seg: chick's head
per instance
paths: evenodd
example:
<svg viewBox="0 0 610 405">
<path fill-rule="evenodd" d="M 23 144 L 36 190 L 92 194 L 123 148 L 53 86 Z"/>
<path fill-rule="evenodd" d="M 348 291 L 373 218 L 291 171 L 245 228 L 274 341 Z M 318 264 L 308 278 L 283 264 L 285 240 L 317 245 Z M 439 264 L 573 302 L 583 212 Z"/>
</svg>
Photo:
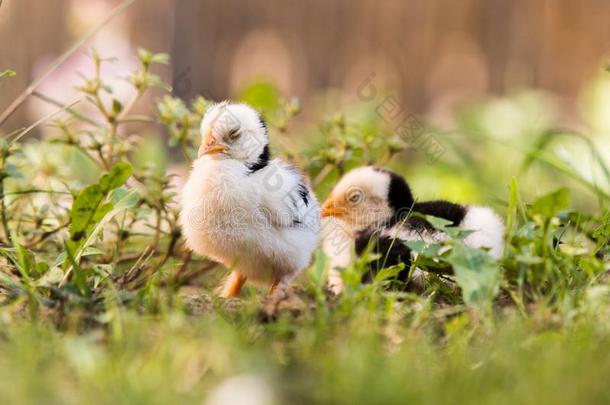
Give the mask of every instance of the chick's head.
<svg viewBox="0 0 610 405">
<path fill-rule="evenodd" d="M 375 167 L 368 166 L 355 169 L 343 176 L 322 206 L 322 216 L 327 217 L 331 216 L 340 219 L 355 229 L 380 226 L 390 223 L 393 219 L 411 209 L 414 201 L 409 188 L 403 179 L 395 173 Z"/>
<path fill-rule="evenodd" d="M 198 153 L 199 158 L 206 156 L 216 159 L 233 159 L 241 161 L 248 165 L 255 165 L 260 159 L 261 155 L 268 153 L 268 140 L 267 129 L 263 120 L 259 113 L 248 105 L 224 102 L 215 105 L 206 112 L 201 124 L 202 143 Z"/>
</svg>

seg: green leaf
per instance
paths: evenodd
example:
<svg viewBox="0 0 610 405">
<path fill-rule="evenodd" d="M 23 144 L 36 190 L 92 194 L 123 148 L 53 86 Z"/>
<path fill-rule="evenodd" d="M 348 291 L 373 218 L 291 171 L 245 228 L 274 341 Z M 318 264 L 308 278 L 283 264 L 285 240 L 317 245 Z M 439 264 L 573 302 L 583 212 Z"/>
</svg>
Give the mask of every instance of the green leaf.
<svg viewBox="0 0 610 405">
<path fill-rule="evenodd" d="M 423 255 L 427 257 L 434 257 L 438 256 L 441 249 L 444 245 L 437 243 L 430 243 L 423 240 L 414 240 L 412 241 L 408 241 L 404 244 L 407 246 L 413 251 L 419 254 Z"/>
<path fill-rule="evenodd" d="M 115 116 L 116 116 L 122 112 L 123 108 L 123 106 L 121 102 L 116 99 L 113 98 L 112 103 L 112 111 Z"/>
<path fill-rule="evenodd" d="M 8 69 L 4 70 L 5 71 L 0 72 L 0 78 L 5 77 L 12 77 L 16 76 L 16 72 L 12 70 Z"/>
<path fill-rule="evenodd" d="M 457 239 L 463 239 L 473 232 L 472 230 L 468 230 L 462 229 L 458 227 L 452 226 L 452 222 L 447 220 L 443 218 L 426 215 L 424 216 L 418 213 L 414 213 L 411 215 L 422 217 L 428 222 L 436 229 L 447 234 L 452 238 Z"/>
<path fill-rule="evenodd" d="M 140 198 L 139 194 L 135 190 L 122 188 L 118 188 L 112 192 L 109 198 L 114 206 L 113 210 L 122 210 L 131 208 L 135 206 L 138 202 Z"/>
<path fill-rule="evenodd" d="M 35 270 L 38 275 L 43 275 L 47 272 L 49 271 L 50 267 L 48 263 L 46 262 L 38 262 L 37 261 Z"/>
<path fill-rule="evenodd" d="M 112 167 L 109 173 L 105 174 L 100 178 L 99 183 L 88 186 L 79 193 L 73 204 L 70 214 L 71 223 L 70 228 L 70 238 L 73 243 L 77 243 L 87 237 L 89 229 L 102 219 L 113 207 L 113 203 L 103 203 L 104 199 L 108 196 L 111 191 L 123 185 L 131 175 L 132 169 L 129 164 L 121 162 Z"/>
<path fill-rule="evenodd" d="M 70 230 L 71 239 L 76 242 L 86 237 L 86 232 L 91 224 L 98 209 L 104 197 L 104 194 L 99 184 L 94 184 L 83 189 L 78 195 L 73 204 L 70 214 L 71 221 Z"/>
<path fill-rule="evenodd" d="M 84 254 L 92 244 L 98 234 L 106 223 L 112 219 L 116 214 L 126 209 L 131 208 L 136 205 L 139 200 L 139 195 L 136 190 L 130 190 L 125 193 L 120 193 L 120 197 L 110 197 L 111 203 L 110 201 L 111 208 L 95 225 L 91 230 L 87 238 L 82 243 L 78 251 L 75 255 L 75 260 L 78 261 Z M 114 191 L 118 193 L 118 190 Z"/>
<path fill-rule="evenodd" d="M 109 173 L 105 175 L 101 178 L 99 183 L 105 193 L 107 193 L 123 185 L 132 174 L 132 169 L 131 165 L 125 162 L 119 162 L 112 167 Z"/>
<path fill-rule="evenodd" d="M 36 262 L 34 254 L 19 243 L 16 235 L 12 235 L 13 244 L 15 249 L 18 266 L 17 267 L 21 275 L 26 282 L 30 283 L 30 274 L 35 271 L 36 267 Z"/>
<path fill-rule="evenodd" d="M 63 279 L 64 281 L 66 279 L 73 268 L 72 261 L 78 264 L 81 257 L 85 255 L 85 253 L 90 251 L 90 248 L 98 234 L 109 221 L 121 211 L 131 208 L 136 205 L 140 197 L 136 190 L 131 189 L 125 192 L 121 189 L 119 190 L 114 190 L 109 199 L 111 201 L 107 204 L 112 208 L 106 212 L 102 218 L 97 221 L 89 232 L 87 238 L 82 240 L 77 248 L 73 249 L 74 255 L 72 260 L 66 256 L 68 261 L 64 262 L 64 266 L 69 266 L 64 274 Z M 74 244 L 72 241 L 69 241 L 70 247 L 72 248 Z M 57 279 L 48 279 L 52 281 Z"/>
<path fill-rule="evenodd" d="M 570 192 L 565 188 L 560 188 L 559 190 L 545 195 L 537 199 L 532 205 L 531 209 L 534 214 L 539 214 L 549 218 L 555 216 L 560 211 L 568 208 L 570 204 Z"/>
<path fill-rule="evenodd" d="M 462 291 L 462 295 L 465 303 L 483 309 L 489 308 L 492 301 L 498 292 L 500 283 L 500 272 L 497 264 L 491 256 L 486 252 L 480 249 L 472 248 L 461 242 L 456 243 L 447 260 L 452 265 L 455 274 L 456 280 Z"/>
<path fill-rule="evenodd" d="M 405 263 L 398 263 L 400 264 L 389 266 L 390 267 L 385 267 L 381 269 L 375 274 L 374 281 L 376 283 L 380 283 L 384 281 L 395 279 L 405 267 Z"/>
</svg>

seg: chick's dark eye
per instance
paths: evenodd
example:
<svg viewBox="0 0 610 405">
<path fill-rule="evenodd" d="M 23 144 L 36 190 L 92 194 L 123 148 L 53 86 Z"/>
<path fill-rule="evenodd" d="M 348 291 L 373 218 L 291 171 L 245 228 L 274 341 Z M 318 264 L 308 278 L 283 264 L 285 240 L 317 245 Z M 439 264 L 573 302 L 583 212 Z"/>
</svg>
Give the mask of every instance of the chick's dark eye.
<svg viewBox="0 0 610 405">
<path fill-rule="evenodd" d="M 234 140 L 238 139 L 241 135 L 241 132 L 239 128 L 229 130 L 228 137 L 230 140 Z"/>
<path fill-rule="evenodd" d="M 357 205 L 357 204 L 361 203 L 364 198 L 364 194 L 363 191 L 357 188 L 353 188 L 349 190 L 348 191 L 346 196 L 348 202 L 353 205 Z"/>
</svg>

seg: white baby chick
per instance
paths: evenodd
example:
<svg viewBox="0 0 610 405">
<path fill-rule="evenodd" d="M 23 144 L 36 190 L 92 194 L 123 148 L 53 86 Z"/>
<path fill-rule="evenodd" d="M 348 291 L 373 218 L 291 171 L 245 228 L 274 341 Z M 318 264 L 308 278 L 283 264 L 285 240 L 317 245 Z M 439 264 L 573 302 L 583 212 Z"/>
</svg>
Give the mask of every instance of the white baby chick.
<svg viewBox="0 0 610 405">
<path fill-rule="evenodd" d="M 201 123 L 202 143 L 182 193 L 180 220 L 187 247 L 222 264 L 233 271 L 223 287 L 221 295 L 225 297 L 236 297 L 247 279 L 259 284 L 271 284 L 271 292 L 284 289 L 293 278 L 308 266 L 319 239 L 320 206 L 299 170 L 280 159 L 270 160 L 267 128 L 260 115 L 251 106 L 222 102 L 208 110 Z"/>
<path fill-rule="evenodd" d="M 322 208 L 322 217 L 332 217 L 336 224 L 333 231 L 328 230 L 329 226 L 324 224 L 324 233 L 334 239 L 335 248 L 332 241 L 324 240 L 324 252 L 331 257 L 331 262 L 345 263 L 346 248 L 350 252 L 350 245 L 342 244 L 342 249 L 337 249 L 337 235 L 350 235 L 357 255 L 361 254 L 367 247 L 372 237 L 376 239 L 375 249 L 384 257 L 384 264 L 388 266 L 402 262 L 407 264 L 405 274 L 399 275 L 399 279 L 407 277 L 411 255 L 410 249 L 400 242 L 413 240 L 440 241 L 448 237 L 445 233 L 437 231 L 428 221 L 411 213 L 417 213 L 441 218 L 451 221 L 451 225 L 474 231 L 464 239 L 468 246 L 487 248 L 491 256 L 497 259 L 502 255 L 504 226 L 500 218 L 490 208 L 477 206 L 466 206 L 440 200 L 435 201 L 415 202 L 410 189 L 405 180 L 396 173 L 375 167 L 369 166 L 355 169 L 344 175 L 333 190 Z M 329 280 L 329 287 L 337 293 L 341 288 L 336 278 Z"/>
</svg>

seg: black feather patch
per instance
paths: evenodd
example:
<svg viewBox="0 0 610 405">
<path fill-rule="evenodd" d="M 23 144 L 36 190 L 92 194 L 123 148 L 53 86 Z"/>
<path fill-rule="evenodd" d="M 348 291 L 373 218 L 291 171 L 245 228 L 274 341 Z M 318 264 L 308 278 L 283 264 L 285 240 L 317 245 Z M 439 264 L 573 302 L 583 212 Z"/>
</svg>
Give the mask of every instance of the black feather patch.
<svg viewBox="0 0 610 405">
<path fill-rule="evenodd" d="M 252 164 L 247 164 L 248 169 L 253 173 L 267 166 L 269 162 L 271 157 L 270 154 L 269 146 L 267 145 L 266 144 L 263 150 L 259 156 L 257 162 Z"/>
<path fill-rule="evenodd" d="M 269 132 L 268 131 L 266 123 L 263 117 L 259 113 L 259 116 L 258 116 L 261 127 L 265 130 L 265 133 Z"/>
<path fill-rule="evenodd" d="M 404 268 L 397 276 L 397 280 L 403 283 L 407 283 L 411 262 L 411 250 L 399 239 L 395 239 L 385 236 L 381 236 L 376 233 L 372 233 L 369 231 L 364 231 L 357 236 L 355 243 L 355 251 L 358 256 L 362 255 L 370 245 L 370 252 L 381 256 L 368 264 L 369 268 L 367 272 L 363 275 L 362 282 L 371 282 L 380 269 L 402 263 L 406 264 Z"/>
<path fill-rule="evenodd" d="M 409 187 L 405 180 L 399 175 L 391 171 L 379 168 L 375 168 L 375 170 L 388 174 L 390 177 L 390 181 L 387 199 L 393 214 L 391 219 L 386 225 L 391 226 L 405 219 L 411 212 L 414 202 L 413 196 Z"/>
<path fill-rule="evenodd" d="M 297 188 L 298 193 L 306 206 L 308 206 L 309 203 L 308 198 L 308 191 L 304 184 L 300 183 Z"/>
<path fill-rule="evenodd" d="M 426 215 L 428 215 L 444 219 L 451 221 L 451 226 L 458 226 L 463 220 L 466 214 L 467 210 L 465 206 L 442 200 L 419 202 L 414 204 L 413 211 Z"/>
<path fill-rule="evenodd" d="M 403 240 L 386 236 L 380 236 L 378 233 L 367 230 L 358 234 L 355 243 L 355 250 L 357 255 L 361 256 L 366 250 L 370 248 L 370 253 L 377 254 L 381 257 L 368 263 L 368 270 L 363 274 L 362 281 L 365 283 L 372 282 L 375 276 L 381 269 L 404 263 L 404 268 L 397 274 L 395 279 L 398 283 L 390 285 L 390 288 L 401 288 L 407 291 L 418 291 L 421 286 L 416 283 L 409 283 L 409 275 L 411 264 L 411 249 L 405 245 Z M 439 267 L 429 267 L 425 269 L 427 272 L 442 275 L 449 275 L 453 274 L 453 268 L 439 265 Z"/>
</svg>

